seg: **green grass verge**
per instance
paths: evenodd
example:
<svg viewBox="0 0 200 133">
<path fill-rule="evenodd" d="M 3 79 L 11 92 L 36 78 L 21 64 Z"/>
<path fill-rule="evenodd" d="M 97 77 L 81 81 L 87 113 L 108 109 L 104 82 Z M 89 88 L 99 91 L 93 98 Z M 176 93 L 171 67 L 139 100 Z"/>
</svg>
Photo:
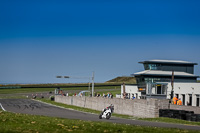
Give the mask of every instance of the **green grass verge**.
<svg viewBox="0 0 200 133">
<path fill-rule="evenodd" d="M 166 133 L 170 132 L 177 133 L 183 132 L 192 133 L 200 132 L 200 131 L 187 130 L 175 129 L 165 128 L 149 127 L 137 126 L 121 124 L 112 123 L 104 122 L 96 122 L 77 120 L 73 120 L 60 118 L 52 117 L 41 116 L 22 114 L 6 112 L 0 111 L 0 132 L 3 133 L 8 133 L 6 132 L 13 133 L 40 133 L 38 132 L 44 133 L 48 133 L 73 132 L 92 133 L 96 132 L 95 133 L 99 132 L 100 133 L 104 132 L 117 133 L 133 133 L 137 132 L 141 133 L 141 132 Z"/>
<path fill-rule="evenodd" d="M 24 93 L 29 93 L 34 92 L 32 93 L 37 92 L 42 92 L 49 91 L 53 91 L 56 89 L 54 88 L 18 88 L 14 89 L 0 89 L 0 94 L 9 94 Z"/>
<path fill-rule="evenodd" d="M 164 117 L 161 117 L 157 118 L 139 118 L 139 120 L 143 120 L 150 121 L 159 122 L 174 123 L 180 124 L 191 125 L 196 125 L 200 126 L 200 122 L 194 122 L 178 119 L 168 118 Z"/>
<path fill-rule="evenodd" d="M 12 95 L 14 96 L 0 96 L 0 99 L 26 99 L 28 97 L 24 96 L 18 96 Z"/>
</svg>

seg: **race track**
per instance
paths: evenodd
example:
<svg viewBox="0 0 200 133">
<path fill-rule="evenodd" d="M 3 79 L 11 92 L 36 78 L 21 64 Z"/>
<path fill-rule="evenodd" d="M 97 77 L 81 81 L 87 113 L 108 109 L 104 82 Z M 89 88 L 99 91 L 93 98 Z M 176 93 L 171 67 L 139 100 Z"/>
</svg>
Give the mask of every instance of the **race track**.
<svg viewBox="0 0 200 133">
<path fill-rule="evenodd" d="M 98 115 L 94 114 L 86 113 L 73 110 L 67 109 L 62 108 L 47 104 L 33 100 L 27 99 L 0 99 L 0 108 L 2 108 L 6 110 L 7 111 L 18 113 L 29 114 L 37 115 L 41 115 L 55 117 L 65 118 L 72 119 L 76 119 L 90 121 L 97 121 L 106 122 L 117 123 L 134 125 L 147 126 L 159 127 L 172 128 L 189 129 L 196 130 L 200 130 L 200 126 L 192 126 L 176 124 L 160 123 L 156 122 L 152 122 L 136 120 L 122 119 L 123 118 L 112 117 L 108 120 L 104 119 L 100 119 L 99 120 Z"/>
</svg>

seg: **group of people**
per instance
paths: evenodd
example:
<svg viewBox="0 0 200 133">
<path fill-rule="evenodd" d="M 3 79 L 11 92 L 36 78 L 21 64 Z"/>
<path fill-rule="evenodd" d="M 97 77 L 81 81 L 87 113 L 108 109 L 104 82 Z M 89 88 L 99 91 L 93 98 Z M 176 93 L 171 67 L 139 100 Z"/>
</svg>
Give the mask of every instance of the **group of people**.
<svg viewBox="0 0 200 133">
<path fill-rule="evenodd" d="M 113 98 L 113 94 L 109 92 L 107 94 L 103 93 L 102 97 L 104 98 L 108 97 L 106 98 Z M 94 96 L 97 97 L 101 97 L 101 94 L 100 93 L 96 93 L 96 91 Z"/>
<path fill-rule="evenodd" d="M 95 93 L 95 97 L 100 97 L 102 95 L 99 93 Z"/>
<path fill-rule="evenodd" d="M 132 98 L 128 93 L 123 93 L 123 99 L 132 99 L 133 100 L 137 98 L 133 95 Z"/>
<path fill-rule="evenodd" d="M 104 97 L 107 98 L 105 97 L 109 98 L 113 98 L 113 94 L 109 92 L 108 91 L 107 95 L 103 93 L 103 97 Z"/>
<path fill-rule="evenodd" d="M 176 95 L 173 99 L 172 104 L 178 105 L 182 105 L 182 103 L 181 98 L 177 98 L 177 97 Z"/>
</svg>

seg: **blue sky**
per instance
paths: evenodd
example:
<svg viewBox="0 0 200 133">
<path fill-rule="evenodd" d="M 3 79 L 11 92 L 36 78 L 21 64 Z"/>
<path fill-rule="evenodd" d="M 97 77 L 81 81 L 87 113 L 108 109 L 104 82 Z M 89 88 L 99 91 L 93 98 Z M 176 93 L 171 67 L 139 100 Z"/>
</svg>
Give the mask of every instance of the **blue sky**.
<svg viewBox="0 0 200 133">
<path fill-rule="evenodd" d="M 125 1 L 115 0 L 108 0 L 94 1 L 90 0 L 80 1 L 76 0 L 70 1 L 61 1 L 57 0 L 43 1 L 36 0 L 32 1 L 19 0 L 19 1 L 12 0 L 8 1 L 0 1 L 0 83 L 55 83 L 88 82 L 88 79 L 56 79 L 55 75 L 68 75 L 74 77 L 90 77 L 95 70 L 95 82 L 104 82 L 118 76 L 128 76 L 133 73 L 143 70 L 143 66 L 137 62 L 152 59 L 162 59 L 183 60 L 198 63 L 199 65 L 195 67 L 195 74 L 200 75 L 199 59 L 200 55 L 200 1 L 196 0 L 175 0 L 177 1 L 169 0 L 145 0 L 137 1 L 129 0 Z"/>
</svg>

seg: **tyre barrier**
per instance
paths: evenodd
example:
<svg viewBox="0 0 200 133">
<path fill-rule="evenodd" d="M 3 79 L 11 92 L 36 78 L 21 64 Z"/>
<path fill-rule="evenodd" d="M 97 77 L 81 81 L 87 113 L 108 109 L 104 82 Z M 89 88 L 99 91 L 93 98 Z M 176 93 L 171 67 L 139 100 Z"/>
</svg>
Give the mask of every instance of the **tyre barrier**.
<svg viewBox="0 0 200 133">
<path fill-rule="evenodd" d="M 179 119 L 190 121 L 193 121 L 200 122 L 200 114 L 194 114 L 194 111 L 177 110 L 169 109 L 159 109 L 159 117 L 165 117 Z"/>
</svg>

